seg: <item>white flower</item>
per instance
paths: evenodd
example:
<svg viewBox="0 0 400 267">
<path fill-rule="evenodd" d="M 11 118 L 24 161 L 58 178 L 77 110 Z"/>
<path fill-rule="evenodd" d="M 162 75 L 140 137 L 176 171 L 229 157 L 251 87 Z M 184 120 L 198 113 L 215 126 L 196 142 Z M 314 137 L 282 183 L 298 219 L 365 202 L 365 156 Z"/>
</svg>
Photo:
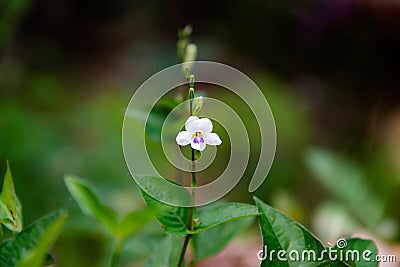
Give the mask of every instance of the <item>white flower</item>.
<svg viewBox="0 0 400 267">
<path fill-rule="evenodd" d="M 203 118 L 199 119 L 199 118 L 195 116 L 191 116 L 186 120 L 185 127 L 186 131 L 182 131 L 177 134 L 176 140 L 177 144 L 183 146 L 190 144 L 192 148 L 201 151 L 205 150 L 206 144 L 211 145 L 220 145 L 222 142 L 218 135 L 215 133 L 211 133 L 213 128 L 212 122 L 207 118 Z"/>
</svg>

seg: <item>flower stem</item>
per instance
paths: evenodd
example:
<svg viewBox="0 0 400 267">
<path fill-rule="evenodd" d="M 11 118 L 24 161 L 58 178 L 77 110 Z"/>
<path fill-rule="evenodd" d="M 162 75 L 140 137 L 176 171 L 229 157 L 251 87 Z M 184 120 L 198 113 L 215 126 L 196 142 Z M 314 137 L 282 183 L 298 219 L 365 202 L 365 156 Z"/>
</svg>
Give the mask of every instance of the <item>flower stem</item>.
<svg viewBox="0 0 400 267">
<path fill-rule="evenodd" d="M 192 178 L 191 185 L 191 206 L 189 209 L 188 227 L 187 225 L 188 230 L 193 230 L 193 215 L 195 200 L 195 189 L 197 185 L 196 177 L 195 164 L 195 151 L 192 147 L 191 152 L 191 161 L 192 166 L 191 167 L 191 174 Z M 193 114 L 193 109 L 194 91 L 193 93 L 190 97 L 190 116 L 194 115 Z"/>
<path fill-rule="evenodd" d="M 192 147 L 191 152 L 191 174 L 192 178 L 191 185 L 191 203 L 190 201 L 191 206 L 189 208 L 189 213 L 187 226 L 186 228 L 190 231 L 194 230 L 193 229 L 193 217 L 195 200 L 195 188 L 197 185 L 196 175 L 195 168 L 195 151 Z M 182 266 L 188 245 L 190 240 L 193 234 L 189 234 L 185 236 L 185 237 L 181 252 L 179 258 L 177 267 L 182 267 Z M 189 94 L 189 100 L 190 98 L 189 104 L 190 110 L 189 112 L 191 117 L 193 114 L 193 107 L 194 93 L 194 89 L 190 87 Z M 192 81 L 195 78 L 191 78 L 191 82 L 194 82 Z"/>
<path fill-rule="evenodd" d="M 189 235 L 185 236 L 185 237 L 182 249 L 180 255 L 177 267 L 182 267 L 183 261 L 184 261 L 184 257 L 186 253 L 187 248 L 190 240 L 192 236 L 190 233 Z"/>
<path fill-rule="evenodd" d="M 193 229 L 193 216 L 195 200 L 195 189 L 197 185 L 196 175 L 195 168 L 195 152 L 193 148 L 192 149 L 192 169 L 191 176 L 192 174 L 191 189 L 191 207 L 189 207 L 189 215 L 187 229 L 192 231 Z"/>
<path fill-rule="evenodd" d="M 121 254 L 122 246 L 122 241 L 118 239 L 116 242 L 116 244 L 113 255 L 112 254 L 111 267 L 118 267 L 119 265 L 120 258 Z"/>
</svg>

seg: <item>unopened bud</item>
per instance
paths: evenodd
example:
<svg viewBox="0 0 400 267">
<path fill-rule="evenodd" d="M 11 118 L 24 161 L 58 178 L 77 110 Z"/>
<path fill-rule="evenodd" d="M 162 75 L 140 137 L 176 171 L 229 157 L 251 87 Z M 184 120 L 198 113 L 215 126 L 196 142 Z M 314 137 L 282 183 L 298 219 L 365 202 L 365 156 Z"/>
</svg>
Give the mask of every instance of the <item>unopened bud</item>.
<svg viewBox="0 0 400 267">
<path fill-rule="evenodd" d="M 182 37 L 185 38 L 189 38 L 192 33 L 193 29 L 191 25 L 186 25 L 181 31 L 181 33 L 180 31 Z"/>
<path fill-rule="evenodd" d="M 191 43 L 186 46 L 186 47 L 184 59 L 184 62 L 191 62 L 196 60 L 197 54 L 197 45 L 192 43 Z"/>
<path fill-rule="evenodd" d="M 196 228 L 200 226 L 201 224 L 200 220 L 198 219 L 200 218 L 194 218 L 193 221 L 193 227 Z"/>
<path fill-rule="evenodd" d="M 190 100 L 194 99 L 194 88 L 190 88 L 189 91 L 189 98 Z"/>
<path fill-rule="evenodd" d="M 186 51 L 186 47 L 188 42 L 186 39 L 179 39 L 177 42 L 177 52 L 179 59 L 183 61 L 185 56 Z"/>
<path fill-rule="evenodd" d="M 203 98 L 204 97 L 200 96 L 196 98 L 195 99 L 195 104 L 194 108 L 193 113 L 194 116 L 198 115 L 202 107 L 203 102 Z"/>
<path fill-rule="evenodd" d="M 185 54 L 184 52 L 183 61 L 183 70 L 184 72 L 187 67 L 190 70 L 193 64 L 196 59 L 197 55 L 197 45 L 191 43 L 187 45 L 186 44 Z"/>
</svg>

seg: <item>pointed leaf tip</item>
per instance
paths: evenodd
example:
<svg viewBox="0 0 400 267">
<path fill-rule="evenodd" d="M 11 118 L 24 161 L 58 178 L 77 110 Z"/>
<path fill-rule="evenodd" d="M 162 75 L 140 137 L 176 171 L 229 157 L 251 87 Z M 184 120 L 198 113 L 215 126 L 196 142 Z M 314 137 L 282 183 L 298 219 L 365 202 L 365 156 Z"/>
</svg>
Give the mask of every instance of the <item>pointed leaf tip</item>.
<svg viewBox="0 0 400 267">
<path fill-rule="evenodd" d="M 7 167 L 6 172 L 4 178 L 0 200 L 0 220 L 3 225 L 9 229 L 14 232 L 20 232 L 22 229 L 22 206 L 18 198 L 16 193 L 13 179 L 10 166 L 9 161 L 7 161 Z"/>
</svg>

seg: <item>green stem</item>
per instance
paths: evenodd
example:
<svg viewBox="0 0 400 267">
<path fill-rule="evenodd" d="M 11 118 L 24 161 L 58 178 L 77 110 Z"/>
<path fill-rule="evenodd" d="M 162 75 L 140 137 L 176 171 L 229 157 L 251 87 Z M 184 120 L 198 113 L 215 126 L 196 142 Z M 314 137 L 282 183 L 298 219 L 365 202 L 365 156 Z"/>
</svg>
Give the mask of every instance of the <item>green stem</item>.
<svg viewBox="0 0 400 267">
<path fill-rule="evenodd" d="M 111 267 L 118 267 L 119 265 L 121 253 L 122 248 L 122 244 L 123 244 L 122 240 L 118 239 L 116 242 L 116 244 L 113 255 L 112 254 Z"/>
<path fill-rule="evenodd" d="M 197 185 L 196 175 L 194 162 L 195 160 L 195 152 L 193 148 L 192 151 L 192 173 L 191 171 L 192 176 L 191 189 L 192 187 L 191 198 L 191 207 L 190 207 L 188 228 L 189 230 L 193 230 L 193 216 L 195 200 L 195 189 Z"/>
<path fill-rule="evenodd" d="M 191 231 L 193 230 L 193 218 L 194 208 L 193 206 L 195 202 L 194 200 L 195 196 L 195 188 L 197 185 L 195 167 L 195 152 L 193 148 L 192 147 L 191 152 L 192 169 L 191 172 L 192 177 L 191 186 L 192 190 L 191 195 L 191 205 L 189 208 L 189 213 L 187 227 L 188 230 Z M 189 234 L 185 236 L 185 237 L 181 252 L 179 258 L 177 267 L 182 267 L 182 266 L 186 252 L 189 242 L 193 234 Z M 190 100 L 190 116 L 194 115 L 193 114 L 193 97 L 191 97 Z"/>
<path fill-rule="evenodd" d="M 186 253 L 187 248 L 190 240 L 192 236 L 190 233 L 189 235 L 185 236 L 185 237 L 182 249 L 180 254 L 178 263 L 177 267 L 182 267 L 183 261 L 184 261 L 184 257 Z"/>
<path fill-rule="evenodd" d="M 191 174 L 192 178 L 191 185 L 192 192 L 191 193 L 191 206 L 189 211 L 188 226 L 187 228 L 190 230 L 193 230 L 193 216 L 195 200 L 195 189 L 197 185 L 196 177 L 195 164 L 195 151 L 192 147 L 191 152 L 191 159 L 192 163 L 191 170 Z M 194 98 L 191 98 L 190 101 L 190 116 L 194 115 L 193 114 L 193 102 Z"/>
</svg>

